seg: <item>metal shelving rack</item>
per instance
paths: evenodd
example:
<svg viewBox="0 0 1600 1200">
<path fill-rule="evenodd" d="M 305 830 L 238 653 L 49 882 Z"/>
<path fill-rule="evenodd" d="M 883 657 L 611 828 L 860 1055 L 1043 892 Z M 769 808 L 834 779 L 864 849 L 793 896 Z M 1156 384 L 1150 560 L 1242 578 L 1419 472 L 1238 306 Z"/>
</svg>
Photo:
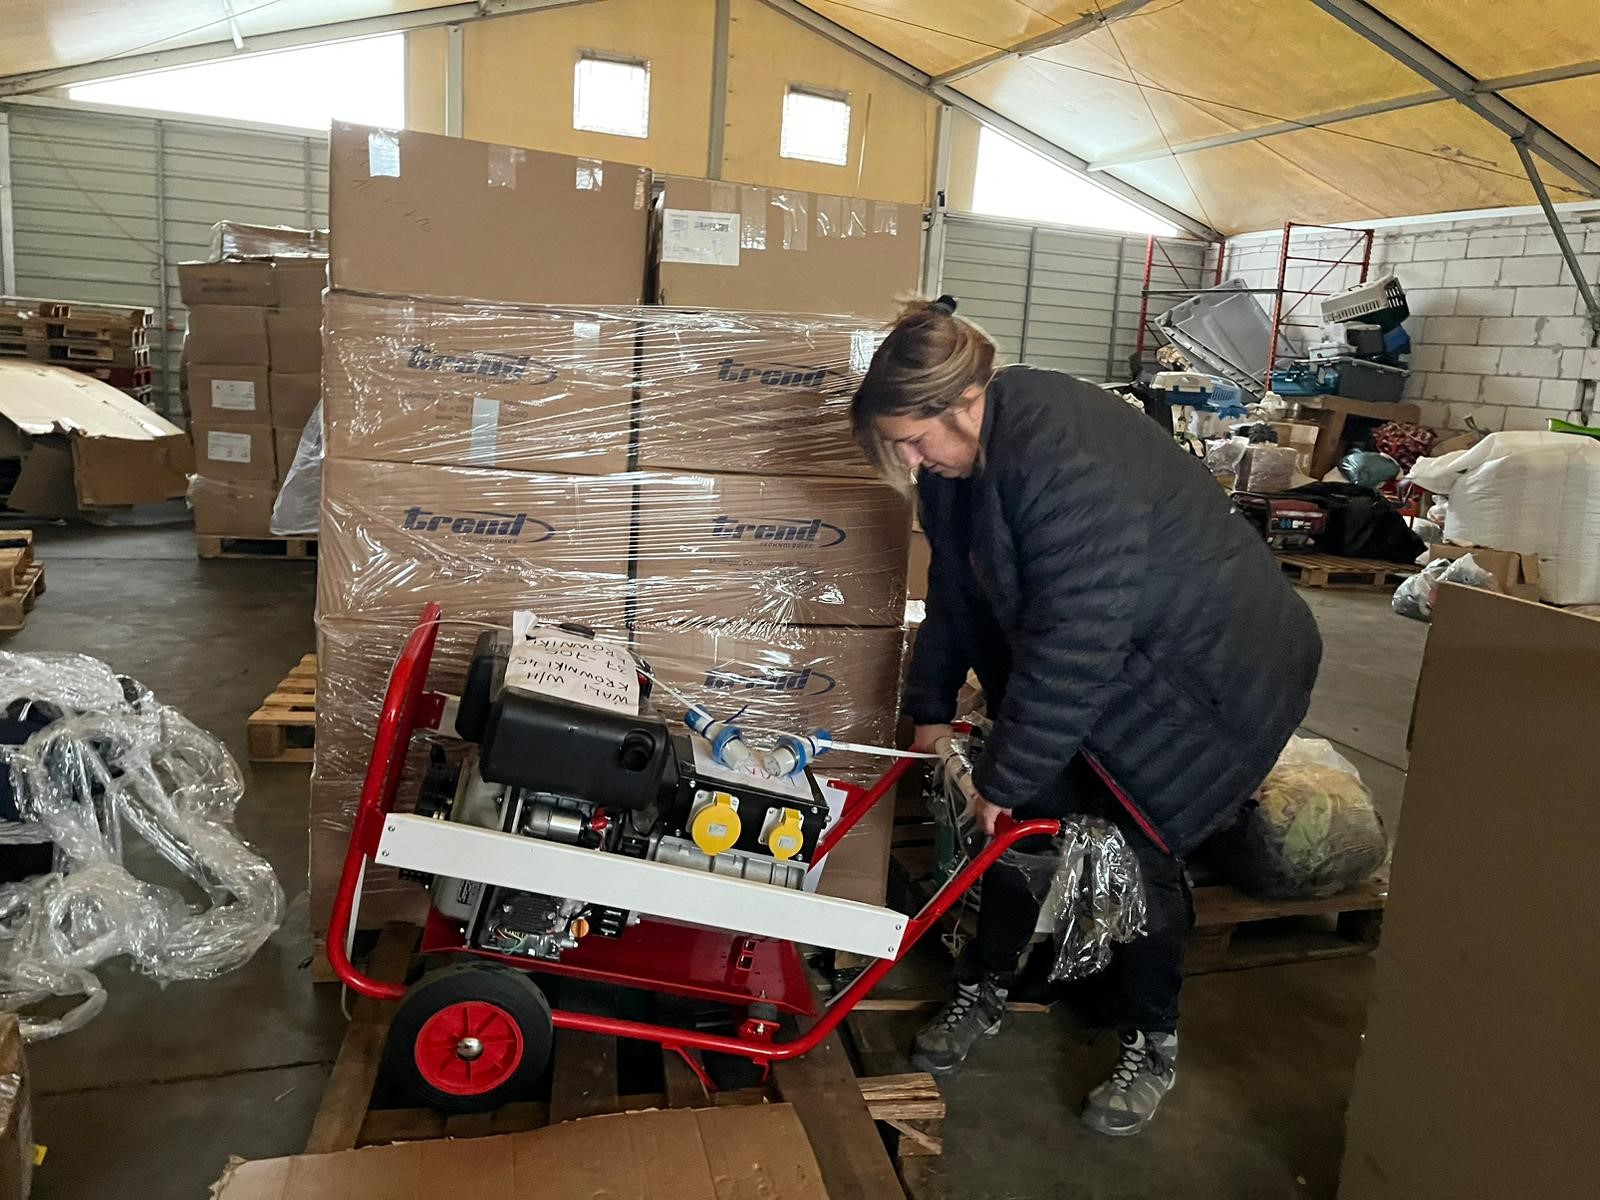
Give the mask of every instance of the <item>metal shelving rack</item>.
<svg viewBox="0 0 1600 1200">
<path fill-rule="evenodd" d="M 1374 241 L 1374 232 L 1370 229 L 1356 229 L 1344 226 L 1286 222 L 1284 226 L 1278 264 L 1277 287 L 1270 292 L 1274 297 L 1268 355 L 1264 380 L 1268 387 L 1277 362 L 1292 359 L 1292 355 L 1281 353 L 1278 347 L 1289 344 L 1283 336 L 1284 329 L 1289 327 L 1322 329 L 1320 311 L 1311 319 L 1294 319 L 1294 314 L 1313 297 L 1326 297 L 1367 281 Z M 1317 230 L 1348 234 L 1352 240 L 1350 246 L 1335 259 L 1313 254 L 1294 253 L 1294 236 L 1296 230 Z M 1290 289 L 1285 287 L 1291 262 L 1327 265 L 1311 289 Z M 1341 268 L 1358 268 L 1359 274 L 1354 285 L 1347 282 L 1341 287 L 1322 290 L 1334 272 Z M 1285 298 L 1295 296 L 1293 303 L 1285 307 Z"/>
</svg>

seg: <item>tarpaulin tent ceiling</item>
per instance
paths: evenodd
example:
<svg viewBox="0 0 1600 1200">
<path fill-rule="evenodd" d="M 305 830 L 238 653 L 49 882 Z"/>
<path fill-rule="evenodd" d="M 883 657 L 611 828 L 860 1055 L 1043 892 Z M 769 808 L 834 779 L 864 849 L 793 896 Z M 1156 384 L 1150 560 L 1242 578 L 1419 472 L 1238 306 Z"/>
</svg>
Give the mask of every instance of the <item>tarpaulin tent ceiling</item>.
<svg viewBox="0 0 1600 1200">
<path fill-rule="evenodd" d="M 1535 198 L 1507 133 L 1353 26 L 1366 20 L 1398 26 L 1480 85 L 1474 98 L 1501 99 L 1518 123 L 1525 117 L 1543 128 L 1538 134 L 1588 163 L 1586 180 L 1541 161 L 1541 172 L 1556 203 L 1600 195 L 1600 12 L 1591 0 L 1242 0 L 805 0 L 804 7 L 959 92 L 1088 163 L 1091 171 L 1124 182 L 1221 232 L 1266 228 L 1285 220 L 1340 221 L 1535 203 Z"/>
</svg>

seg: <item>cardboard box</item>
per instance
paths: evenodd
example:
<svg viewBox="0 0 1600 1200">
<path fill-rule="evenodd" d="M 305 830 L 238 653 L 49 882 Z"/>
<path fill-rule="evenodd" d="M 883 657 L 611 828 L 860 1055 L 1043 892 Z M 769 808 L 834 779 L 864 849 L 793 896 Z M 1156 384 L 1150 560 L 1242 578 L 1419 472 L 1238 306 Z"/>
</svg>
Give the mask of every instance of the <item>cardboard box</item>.
<svg viewBox="0 0 1600 1200">
<path fill-rule="evenodd" d="M 269 372 L 265 362 L 253 364 L 217 365 L 209 364 L 191 364 L 187 369 L 191 417 L 193 421 L 213 425 L 247 425 L 269 423 L 272 415 Z"/>
<path fill-rule="evenodd" d="M 334 293 L 328 295 L 325 309 L 324 422 L 329 456 L 595 474 L 625 470 L 634 402 L 638 321 L 631 311 L 500 307 Z"/>
<path fill-rule="evenodd" d="M 269 424 L 235 424 L 211 425 L 197 416 L 191 425 L 194 441 L 195 472 L 207 478 L 226 481 L 261 481 L 270 486 L 277 478 L 274 432 Z"/>
<path fill-rule="evenodd" d="M 1475 562 L 1493 575 L 1496 591 L 1528 600 L 1538 601 L 1540 597 L 1540 561 L 1538 555 L 1474 546 L 1464 546 L 1446 542 L 1429 545 L 1428 561 L 1443 559 L 1453 560 L 1470 554 Z"/>
<path fill-rule="evenodd" d="M 931 565 L 931 549 L 926 534 L 920 530 L 913 529 L 910 543 L 907 576 L 907 599 L 915 601 L 925 601 L 928 593 L 928 578 Z"/>
<path fill-rule="evenodd" d="M 1574 1197 L 1594 1194 L 1593 1131 L 1600 1108 L 1600 1031 L 1593 1018 L 1600 945 L 1584 918 L 1600 909 L 1600 875 L 1592 867 L 1600 820 L 1589 748 L 1600 722 L 1600 621 L 1482 590 L 1444 584 L 1439 589 L 1418 687 L 1415 734 L 1393 858 L 1376 975 L 1348 1111 L 1339 1200 L 1442 1200 L 1461 1197 Z M 1556 1104 L 1507 1103 L 1509 1097 L 1560 1097 Z M 1530 1054 L 1529 1032 L 1559 1052 Z"/>
<path fill-rule="evenodd" d="M 1296 455 L 1296 468 L 1300 473 L 1310 476 L 1312 457 L 1321 426 L 1314 422 L 1270 422 L 1270 427 L 1277 435 L 1279 445 L 1292 448 Z"/>
<path fill-rule="evenodd" d="M 895 314 L 898 296 L 918 289 L 923 227 L 921 206 L 672 176 L 658 179 L 663 195 L 658 301 L 664 305 L 746 310 L 860 314 L 886 321 Z"/>
<path fill-rule="evenodd" d="M 320 310 L 327 283 L 327 259 L 275 257 L 273 279 L 277 307 L 281 310 Z"/>
<path fill-rule="evenodd" d="M 642 419 L 638 435 L 641 466 L 778 475 L 835 475 L 870 478 L 874 474 L 851 432 L 849 412 L 852 398 L 883 332 L 853 319 L 794 312 L 757 313 L 695 313 L 662 311 L 646 323 L 641 374 Z"/>
<path fill-rule="evenodd" d="M 185 306 L 192 308 L 209 305 L 241 305 L 257 307 L 272 307 L 277 301 L 272 262 L 260 261 L 181 263 L 178 268 L 180 295 Z"/>
<path fill-rule="evenodd" d="M 557 619 L 607 626 L 621 624 L 628 587 L 628 542 L 634 493 L 632 477 L 596 478 L 326 459 L 323 468 L 323 537 L 319 547 L 319 616 L 356 615 L 413 621 L 423 602 L 436 599 L 452 616 L 471 611 L 504 614 L 525 607 Z"/>
<path fill-rule="evenodd" d="M 409 131 L 382 130 L 335 122 L 330 135 L 331 287 L 406 296 L 438 296 L 539 304 L 637 304 L 643 299 L 651 178 L 648 168 Z"/>
<path fill-rule="evenodd" d="M 848 626 L 898 626 L 903 619 L 909 524 L 909 500 L 886 484 L 864 481 L 659 472 L 642 475 L 635 555 L 639 619 L 659 624 L 719 617 L 741 621 Z"/>
<path fill-rule="evenodd" d="M 328 235 L 326 230 L 299 229 L 285 226 L 253 224 L 234 221 L 221 221 L 212 226 L 208 262 L 216 263 L 231 259 L 249 259 L 272 258 L 276 261 L 298 262 L 307 259 L 321 259 L 325 263 L 328 256 Z"/>
<path fill-rule="evenodd" d="M 269 375 L 270 411 L 273 424 L 281 429 L 302 429 L 310 418 L 321 398 L 321 372 L 299 373 L 287 373 L 274 370 Z"/>
<path fill-rule="evenodd" d="M 184 354 L 186 361 L 192 364 L 268 364 L 268 309 L 257 307 L 209 304 L 192 307 L 189 312 Z"/>
<path fill-rule="evenodd" d="M 274 481 L 227 481 L 197 475 L 191 480 L 189 494 L 196 534 L 241 537 L 271 537 L 270 520 L 277 489 Z"/>
<path fill-rule="evenodd" d="M 266 331 L 269 350 L 269 363 L 273 370 L 288 373 L 320 373 L 322 360 L 321 307 L 313 309 L 291 309 L 275 310 L 266 314 Z"/>
<path fill-rule="evenodd" d="M 0 1013 L 0 1197 L 4 1200 L 26 1200 L 30 1193 L 36 1152 L 32 1126 L 30 1074 L 17 1015 Z"/>
<path fill-rule="evenodd" d="M 799 1118 L 788 1103 L 694 1109 L 660 1109 L 582 1118 L 525 1132 L 477 1139 L 445 1138 L 338 1152 L 231 1164 L 211 1190 L 214 1200 L 383 1200 L 445 1192 L 491 1200 L 593 1200 L 669 1196 L 681 1200 L 828 1200 L 820 1168 Z"/>
<path fill-rule="evenodd" d="M 73 370 L 18 361 L 0 362 L 0 433 L 8 440 L 8 454 L 22 458 L 21 469 L 6 503 L 13 509 L 40 517 L 65 518 L 83 509 L 156 503 L 183 496 L 194 462 L 187 434 L 116 388 Z"/>
</svg>

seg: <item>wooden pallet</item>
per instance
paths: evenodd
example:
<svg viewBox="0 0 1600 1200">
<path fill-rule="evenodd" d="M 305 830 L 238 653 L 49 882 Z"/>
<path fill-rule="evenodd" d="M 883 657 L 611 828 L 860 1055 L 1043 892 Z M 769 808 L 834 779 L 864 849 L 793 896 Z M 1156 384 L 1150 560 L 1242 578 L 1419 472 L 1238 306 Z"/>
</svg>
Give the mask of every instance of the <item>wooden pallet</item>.
<svg viewBox="0 0 1600 1200">
<path fill-rule="evenodd" d="M 0 531 L 0 595 L 14 594 L 20 591 L 25 583 L 27 570 L 35 565 L 31 530 Z"/>
<path fill-rule="evenodd" d="M 492 1113 L 449 1116 L 424 1109 L 372 1107 L 388 1030 L 396 1005 L 361 997 L 357 1001 L 307 1143 L 306 1153 L 326 1153 L 363 1146 L 441 1137 L 475 1137 L 521 1131 L 571 1119 L 655 1107 L 689 1108 L 782 1101 L 793 1106 L 807 1133 L 830 1195 L 858 1200 L 904 1200 L 905 1194 L 873 1120 L 943 1122 L 943 1102 L 931 1077 L 915 1075 L 879 1080 L 857 1079 L 837 1033 L 803 1059 L 775 1065 L 766 1086 L 708 1095 L 696 1074 L 676 1054 L 649 1047 L 646 1054 L 621 1054 L 617 1039 L 558 1029 L 549 1073 L 549 1098 L 512 1104 Z M 366 971 L 374 978 L 401 982 L 408 976 L 417 930 L 391 925 L 380 934 Z M 642 1077 L 650 1091 L 633 1090 Z"/>
<path fill-rule="evenodd" d="M 1282 571 L 1300 586 L 1319 589 L 1350 588 L 1378 590 L 1392 588 L 1419 569 L 1415 566 L 1368 559 L 1352 558 L 1316 553 L 1278 553 L 1276 557 Z"/>
<path fill-rule="evenodd" d="M 1259 901 L 1222 884 L 1196 887 L 1193 894 L 1196 921 L 1185 960 L 1184 971 L 1191 974 L 1240 969 L 1370 953 L 1379 943 L 1388 883 L 1380 878 L 1328 899 L 1297 901 Z"/>
<path fill-rule="evenodd" d="M 313 761 L 317 656 L 313 653 L 304 656 L 247 720 L 248 759 L 253 762 L 308 763 Z"/>
<path fill-rule="evenodd" d="M 196 534 L 197 555 L 201 558 L 314 560 L 317 555 L 317 539 L 305 537 L 249 536 L 217 536 Z"/>
<path fill-rule="evenodd" d="M 0 634 L 8 634 L 17 632 L 24 628 L 28 613 L 32 611 L 38 598 L 46 589 L 43 566 L 35 562 L 27 567 L 15 589 L 0 596 Z"/>
</svg>

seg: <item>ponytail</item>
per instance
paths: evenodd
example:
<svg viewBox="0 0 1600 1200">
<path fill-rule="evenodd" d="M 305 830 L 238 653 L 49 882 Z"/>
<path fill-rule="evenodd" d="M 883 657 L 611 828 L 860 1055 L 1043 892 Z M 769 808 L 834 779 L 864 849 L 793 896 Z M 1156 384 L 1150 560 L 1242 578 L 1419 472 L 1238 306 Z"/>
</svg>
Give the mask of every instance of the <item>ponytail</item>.
<svg viewBox="0 0 1600 1200">
<path fill-rule="evenodd" d="M 994 373 L 995 344 L 976 324 L 954 315 L 958 301 L 946 294 L 933 301 L 917 299 L 904 303 L 890 332 L 875 353 L 852 403 L 851 416 L 854 435 L 873 465 L 890 478 L 903 474 L 876 431 L 876 419 L 885 416 L 935 417 L 963 407 L 963 395 L 971 386 L 986 387 Z"/>
</svg>

